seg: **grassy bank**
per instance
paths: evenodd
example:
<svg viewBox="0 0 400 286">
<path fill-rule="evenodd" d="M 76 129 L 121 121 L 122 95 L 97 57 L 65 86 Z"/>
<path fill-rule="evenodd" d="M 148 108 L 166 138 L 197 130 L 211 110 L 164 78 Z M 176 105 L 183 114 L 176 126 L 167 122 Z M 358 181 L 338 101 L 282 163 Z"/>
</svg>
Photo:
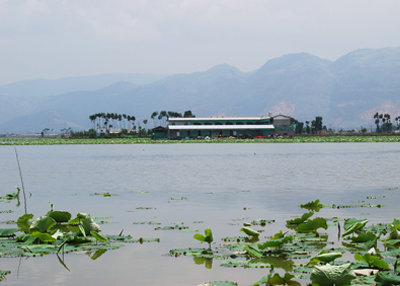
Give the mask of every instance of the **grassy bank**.
<svg viewBox="0 0 400 286">
<path fill-rule="evenodd" d="M 308 137 L 295 137 L 291 139 L 287 138 L 279 139 L 224 139 L 202 140 L 151 140 L 147 138 L 125 138 L 103 139 L 101 138 L 97 139 L 70 139 L 48 138 L 0 138 L 0 145 L 58 145 L 81 144 L 175 144 L 179 143 L 183 144 L 198 143 L 303 143 L 348 142 L 400 142 L 400 136 L 311 136 Z"/>
</svg>

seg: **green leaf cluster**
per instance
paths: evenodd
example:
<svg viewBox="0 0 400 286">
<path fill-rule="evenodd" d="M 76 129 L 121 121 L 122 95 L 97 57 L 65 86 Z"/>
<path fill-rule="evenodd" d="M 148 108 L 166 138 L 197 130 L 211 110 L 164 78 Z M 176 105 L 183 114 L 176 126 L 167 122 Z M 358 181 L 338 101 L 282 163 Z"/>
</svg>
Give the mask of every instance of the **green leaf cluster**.
<svg viewBox="0 0 400 286">
<path fill-rule="evenodd" d="M 315 266 L 310 278 L 312 282 L 319 285 L 328 286 L 335 286 L 350 285 L 351 281 L 356 278 L 356 276 L 353 271 L 350 263 L 338 266 L 333 266 L 329 264 L 322 266 Z"/>
<path fill-rule="evenodd" d="M 192 237 L 202 242 L 207 242 L 211 248 L 211 244 L 213 241 L 213 237 L 212 230 L 210 228 L 206 228 L 205 231 L 205 235 L 200 234 L 196 234 Z"/>
</svg>

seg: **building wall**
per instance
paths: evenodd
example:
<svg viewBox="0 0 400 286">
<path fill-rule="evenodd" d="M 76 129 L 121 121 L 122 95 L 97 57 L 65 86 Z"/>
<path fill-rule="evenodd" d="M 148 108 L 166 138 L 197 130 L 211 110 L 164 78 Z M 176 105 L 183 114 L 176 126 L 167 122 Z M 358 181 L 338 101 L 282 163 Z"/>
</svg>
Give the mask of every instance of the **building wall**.
<svg viewBox="0 0 400 286">
<path fill-rule="evenodd" d="M 190 137 L 194 138 L 198 136 L 217 136 L 215 135 L 232 136 L 248 135 L 257 136 L 270 136 L 272 135 L 293 136 L 293 124 L 291 124 L 292 118 L 286 116 L 278 115 L 279 116 L 264 118 L 238 118 L 234 119 L 226 118 L 227 119 L 219 118 L 188 118 L 175 120 L 170 118 L 170 125 L 194 125 L 194 127 L 200 125 L 232 125 L 232 129 L 230 130 L 168 130 L 167 135 L 168 138 L 181 137 Z M 235 125 L 270 125 L 270 124 L 274 125 L 276 129 L 255 129 L 247 130 L 243 129 L 237 130 L 233 129 Z"/>
</svg>

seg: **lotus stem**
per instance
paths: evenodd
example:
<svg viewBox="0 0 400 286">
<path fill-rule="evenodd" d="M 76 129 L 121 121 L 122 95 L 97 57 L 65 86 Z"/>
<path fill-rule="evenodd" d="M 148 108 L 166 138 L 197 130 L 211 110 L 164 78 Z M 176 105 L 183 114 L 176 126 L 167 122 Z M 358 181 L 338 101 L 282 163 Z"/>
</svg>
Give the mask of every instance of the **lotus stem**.
<svg viewBox="0 0 400 286">
<path fill-rule="evenodd" d="M 27 202 L 25 190 L 23 181 L 22 172 L 20 166 L 18 155 L 16 147 L 14 147 L 15 151 L 16 157 L 17 162 L 20 176 L 20 178 L 22 186 L 23 194 L 24 198 L 24 202 L 25 214 L 27 214 Z"/>
</svg>

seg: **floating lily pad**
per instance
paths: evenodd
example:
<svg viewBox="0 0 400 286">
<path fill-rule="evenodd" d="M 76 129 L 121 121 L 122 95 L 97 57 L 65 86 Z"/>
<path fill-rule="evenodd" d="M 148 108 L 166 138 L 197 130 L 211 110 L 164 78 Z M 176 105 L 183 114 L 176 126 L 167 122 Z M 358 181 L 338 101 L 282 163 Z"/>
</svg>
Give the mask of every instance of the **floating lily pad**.
<svg viewBox="0 0 400 286">
<path fill-rule="evenodd" d="M 11 273 L 11 271 L 4 271 L 0 270 L 0 281 L 1 281 L 6 277 L 4 276 Z"/>
<path fill-rule="evenodd" d="M 263 226 L 268 225 L 276 222 L 274 221 L 276 220 L 270 220 L 260 219 L 256 219 L 258 220 L 254 220 L 250 223 L 253 225 L 258 225 Z"/>
<path fill-rule="evenodd" d="M 100 196 L 107 197 L 116 196 L 120 196 L 117 194 L 112 194 L 108 192 L 104 192 L 106 193 L 94 193 L 90 195 L 93 196 Z"/>
</svg>

